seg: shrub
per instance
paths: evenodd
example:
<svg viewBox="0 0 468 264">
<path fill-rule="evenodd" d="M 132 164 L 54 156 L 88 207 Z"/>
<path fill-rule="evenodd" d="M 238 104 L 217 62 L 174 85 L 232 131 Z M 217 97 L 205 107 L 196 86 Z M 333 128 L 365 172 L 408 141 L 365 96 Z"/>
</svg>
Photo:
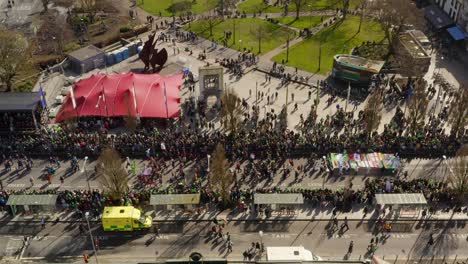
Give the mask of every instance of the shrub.
<svg viewBox="0 0 468 264">
<path fill-rule="evenodd" d="M 81 48 L 80 44 L 79 44 L 76 42 L 69 42 L 71 43 L 67 43 L 64 47 L 64 52 L 67 53 L 71 52 L 80 48 Z"/>
<path fill-rule="evenodd" d="M 132 28 L 128 26 L 124 26 L 120 28 L 120 33 L 126 33 L 132 31 Z"/>
<path fill-rule="evenodd" d="M 24 82 L 23 82 L 18 85 L 14 88 L 15 91 L 22 92 L 29 92 L 33 89 L 33 85 L 31 81 L 29 80 Z"/>
</svg>

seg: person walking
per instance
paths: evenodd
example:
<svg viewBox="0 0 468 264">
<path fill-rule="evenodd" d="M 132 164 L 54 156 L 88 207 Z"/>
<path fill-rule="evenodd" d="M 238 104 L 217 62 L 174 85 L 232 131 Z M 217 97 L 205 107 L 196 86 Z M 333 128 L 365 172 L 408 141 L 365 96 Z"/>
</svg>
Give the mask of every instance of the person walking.
<svg viewBox="0 0 468 264">
<path fill-rule="evenodd" d="M 45 229 L 46 223 L 45 224 L 45 220 L 43 217 L 41 220 L 41 228 L 44 229 Z"/>
<path fill-rule="evenodd" d="M 345 232 L 349 230 L 348 220 L 346 216 L 344 219 L 344 222 L 341 226 L 342 231 L 343 229 L 343 232 Z M 346 227 L 346 231 L 344 230 Z"/>
<path fill-rule="evenodd" d="M 233 244 L 232 241 L 229 240 L 227 243 L 227 249 L 228 253 L 231 253 L 233 251 L 232 248 Z"/>
<path fill-rule="evenodd" d="M 353 247 L 354 243 L 355 242 L 351 241 L 348 249 L 348 254 L 351 254 L 353 250 Z"/>
</svg>

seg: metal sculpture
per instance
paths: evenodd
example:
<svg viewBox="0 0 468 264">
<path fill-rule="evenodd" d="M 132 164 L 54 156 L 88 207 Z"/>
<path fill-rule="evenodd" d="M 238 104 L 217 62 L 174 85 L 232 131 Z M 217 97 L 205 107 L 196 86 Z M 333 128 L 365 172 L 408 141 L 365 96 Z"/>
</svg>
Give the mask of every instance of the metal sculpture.
<svg viewBox="0 0 468 264">
<path fill-rule="evenodd" d="M 168 54 L 165 48 L 161 49 L 158 53 L 158 49 L 155 49 L 155 46 L 158 40 L 157 41 L 153 43 L 156 34 L 152 34 L 144 44 L 142 49 L 140 53 L 139 54 L 139 58 L 143 61 L 144 65 L 145 65 L 144 70 L 145 71 L 149 70 L 150 65 L 151 66 L 154 72 L 161 70 L 166 62 L 168 58 Z M 158 68 L 156 68 L 156 65 L 158 65 Z"/>
</svg>

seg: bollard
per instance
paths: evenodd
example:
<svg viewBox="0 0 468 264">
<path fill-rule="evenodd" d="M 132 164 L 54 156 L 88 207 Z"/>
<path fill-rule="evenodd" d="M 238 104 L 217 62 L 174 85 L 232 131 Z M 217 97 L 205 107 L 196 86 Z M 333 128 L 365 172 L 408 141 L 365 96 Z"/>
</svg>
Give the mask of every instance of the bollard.
<svg viewBox="0 0 468 264">
<path fill-rule="evenodd" d="M 442 263 L 445 263 L 446 255 L 444 255 L 443 258 Z"/>
<path fill-rule="evenodd" d="M 399 255 L 396 255 L 395 263 L 398 261 Z"/>
<path fill-rule="evenodd" d="M 435 256 L 433 255 L 431 259 L 431 263 L 433 263 L 434 259 Z"/>
<path fill-rule="evenodd" d="M 456 262 L 458 255 L 456 255 L 454 259 L 453 263 L 457 263 Z"/>
</svg>

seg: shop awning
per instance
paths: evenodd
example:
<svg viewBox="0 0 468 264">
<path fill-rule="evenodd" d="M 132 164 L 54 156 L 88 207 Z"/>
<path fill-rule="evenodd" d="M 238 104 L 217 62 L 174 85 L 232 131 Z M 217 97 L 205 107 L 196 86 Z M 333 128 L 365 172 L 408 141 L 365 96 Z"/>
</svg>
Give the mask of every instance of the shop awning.
<svg viewBox="0 0 468 264">
<path fill-rule="evenodd" d="M 375 195 L 376 203 L 379 205 L 426 205 L 427 203 L 426 199 L 422 193 L 406 193 L 404 194 L 377 194 Z"/>
<path fill-rule="evenodd" d="M 199 204 L 200 202 L 200 196 L 199 192 L 194 194 L 159 194 L 151 195 L 150 200 L 150 205 L 178 205 Z"/>
<path fill-rule="evenodd" d="M 468 38 L 468 34 L 463 31 L 459 26 L 455 26 L 447 29 L 447 32 L 451 35 L 453 39 L 457 41 L 460 40 L 464 40 L 462 39 Z"/>
<path fill-rule="evenodd" d="M 445 28 L 453 24 L 454 24 L 451 18 L 441 10 L 439 9 L 437 5 L 432 5 L 425 8 L 425 16 L 434 27 L 438 30 Z"/>
<path fill-rule="evenodd" d="M 43 195 L 10 195 L 7 202 L 7 205 L 30 205 L 28 206 L 37 205 L 55 205 L 57 200 L 58 195 L 55 195 L 45 194 Z"/>
<path fill-rule="evenodd" d="M 303 204 L 304 202 L 303 195 L 300 193 L 255 193 L 254 198 L 254 204 Z"/>
</svg>

